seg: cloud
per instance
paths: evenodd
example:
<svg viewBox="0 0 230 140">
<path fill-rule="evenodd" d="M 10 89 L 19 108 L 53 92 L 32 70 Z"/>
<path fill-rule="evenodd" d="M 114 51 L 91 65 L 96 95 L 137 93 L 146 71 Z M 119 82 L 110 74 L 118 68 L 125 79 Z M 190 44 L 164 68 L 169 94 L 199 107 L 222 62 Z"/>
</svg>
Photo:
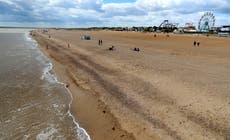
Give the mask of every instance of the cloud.
<svg viewBox="0 0 230 140">
<path fill-rule="evenodd" d="M 110 4 L 105 4 L 102 6 L 102 10 L 104 10 L 106 16 L 134 16 L 132 15 L 139 16 L 146 15 L 147 13 L 144 9 L 140 8 L 136 5 L 132 3 L 108 3 Z"/>
<path fill-rule="evenodd" d="M 12 25 L 25 25 L 43 26 L 47 25 L 57 27 L 57 26 L 74 27 L 103 26 L 136 26 L 157 25 L 165 19 L 168 19 L 173 22 L 185 23 L 186 22 L 192 22 L 197 23 L 201 15 L 206 11 L 213 11 L 218 17 L 219 21 L 217 20 L 218 25 L 226 24 L 230 24 L 229 18 L 230 10 L 230 1 L 228 0 L 177 0 L 136 0 L 135 2 L 109 3 L 108 0 L 104 4 L 103 0 L 26 0 L 0 0 L 0 23 L 1 25 L 12 23 Z"/>
<path fill-rule="evenodd" d="M 138 6 L 143 8 L 149 11 L 162 11 L 166 10 L 181 11 L 181 12 L 185 10 L 186 11 L 190 11 L 196 13 L 194 12 L 201 11 L 211 11 L 220 12 L 221 9 L 229 8 L 230 4 L 230 1 L 228 0 L 208 0 L 210 1 L 202 0 L 165 0 L 161 1 L 157 0 L 137 0 L 136 3 Z"/>
</svg>

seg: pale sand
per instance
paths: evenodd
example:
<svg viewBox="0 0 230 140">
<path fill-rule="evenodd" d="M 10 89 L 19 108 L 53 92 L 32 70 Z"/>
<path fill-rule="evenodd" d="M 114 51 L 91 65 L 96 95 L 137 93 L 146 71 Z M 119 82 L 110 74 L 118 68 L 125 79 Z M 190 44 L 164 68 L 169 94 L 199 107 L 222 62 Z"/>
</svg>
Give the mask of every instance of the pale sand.
<svg viewBox="0 0 230 140">
<path fill-rule="evenodd" d="M 57 74 L 61 80 L 69 84 L 73 97 L 72 112 L 82 127 L 85 128 L 93 140 L 107 140 L 120 139 L 127 140 L 131 139 L 146 140 L 157 140 L 178 139 L 195 140 L 230 139 L 230 38 L 224 38 L 184 35 L 171 35 L 168 37 L 164 34 L 158 34 L 155 38 L 153 33 L 118 32 L 106 31 L 76 31 L 52 30 L 48 33 L 52 36 L 48 39 L 48 34 L 44 34 L 37 32 L 35 38 L 39 43 L 42 49 L 51 59 L 54 64 Z M 81 35 L 92 35 L 92 40 L 89 41 L 81 40 Z M 200 41 L 200 47 L 193 47 L 193 40 Z M 139 47 L 141 51 L 137 53 L 131 50 L 135 47 Z M 103 45 L 99 47 L 98 42 L 99 38 L 103 40 Z M 116 46 L 114 51 L 107 51 L 112 45 Z M 67 43 L 70 43 L 70 48 L 67 48 Z M 49 49 L 45 49 L 48 43 Z"/>
</svg>

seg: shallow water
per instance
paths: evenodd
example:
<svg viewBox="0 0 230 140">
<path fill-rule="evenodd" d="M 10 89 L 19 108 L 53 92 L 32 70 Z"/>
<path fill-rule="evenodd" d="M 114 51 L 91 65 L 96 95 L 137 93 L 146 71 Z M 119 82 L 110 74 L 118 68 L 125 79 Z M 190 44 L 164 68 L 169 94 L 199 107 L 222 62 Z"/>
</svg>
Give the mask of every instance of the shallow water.
<svg viewBox="0 0 230 140">
<path fill-rule="evenodd" d="M 0 140 L 33 139 L 41 140 L 52 139 L 71 140 L 69 139 L 86 140 L 90 139 L 84 129 L 80 128 L 69 111 L 69 106 L 72 100 L 71 96 L 63 83 L 58 82 L 52 70 L 52 65 L 39 50 L 35 41 L 34 41 L 29 37 L 28 32 L 20 31 L 12 33 L 0 33 Z"/>
</svg>

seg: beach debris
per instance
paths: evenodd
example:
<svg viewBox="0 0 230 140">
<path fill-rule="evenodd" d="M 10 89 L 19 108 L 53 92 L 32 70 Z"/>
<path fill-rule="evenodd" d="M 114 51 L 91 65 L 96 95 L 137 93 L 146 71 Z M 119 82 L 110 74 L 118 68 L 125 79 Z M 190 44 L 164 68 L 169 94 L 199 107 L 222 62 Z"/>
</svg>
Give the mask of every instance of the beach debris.
<svg viewBox="0 0 230 140">
<path fill-rule="evenodd" d="M 154 34 L 154 38 L 155 37 L 158 35 Z"/>
<path fill-rule="evenodd" d="M 121 138 L 125 136 L 123 133 L 120 137 L 121 137 Z"/>
<path fill-rule="evenodd" d="M 108 49 L 111 51 L 113 51 L 115 47 L 113 46 Z"/>
<path fill-rule="evenodd" d="M 115 131 L 115 127 L 112 127 L 112 130 Z"/>
<path fill-rule="evenodd" d="M 82 36 L 82 40 L 91 40 L 91 36 L 87 35 L 83 35 L 85 36 Z"/>
<path fill-rule="evenodd" d="M 70 44 L 68 43 L 67 47 L 70 48 Z"/>
<path fill-rule="evenodd" d="M 140 49 L 135 47 L 133 50 L 136 51 L 138 51 L 139 53 Z"/>
<path fill-rule="evenodd" d="M 104 115 L 106 112 L 104 109 L 103 111 Z"/>
</svg>

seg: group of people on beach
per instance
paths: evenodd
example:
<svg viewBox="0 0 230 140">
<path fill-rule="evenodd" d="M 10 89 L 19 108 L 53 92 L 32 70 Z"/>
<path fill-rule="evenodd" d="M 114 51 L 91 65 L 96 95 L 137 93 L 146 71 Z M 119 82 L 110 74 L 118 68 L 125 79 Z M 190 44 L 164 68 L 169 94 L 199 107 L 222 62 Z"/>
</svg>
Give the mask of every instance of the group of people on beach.
<svg viewBox="0 0 230 140">
<path fill-rule="evenodd" d="M 135 47 L 133 50 L 136 51 L 138 51 L 139 53 L 140 49 Z"/>
<path fill-rule="evenodd" d="M 193 43 L 194 46 L 198 46 L 199 48 L 200 42 L 196 41 L 195 41 Z"/>
<path fill-rule="evenodd" d="M 103 41 L 101 40 L 100 41 L 99 39 L 98 44 L 100 47 L 103 43 Z"/>
</svg>

